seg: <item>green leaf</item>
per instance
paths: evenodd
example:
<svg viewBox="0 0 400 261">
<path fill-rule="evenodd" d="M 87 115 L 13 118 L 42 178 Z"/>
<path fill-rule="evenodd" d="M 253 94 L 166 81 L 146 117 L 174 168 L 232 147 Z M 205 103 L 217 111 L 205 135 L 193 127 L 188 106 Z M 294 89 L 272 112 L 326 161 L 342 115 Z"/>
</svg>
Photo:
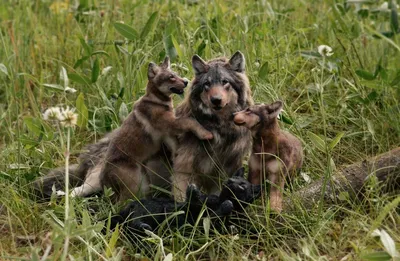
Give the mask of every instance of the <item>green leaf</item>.
<svg viewBox="0 0 400 261">
<path fill-rule="evenodd" d="M 154 12 L 149 18 L 144 27 L 141 33 L 140 37 L 142 40 L 146 40 L 145 39 L 150 32 L 153 31 L 156 24 L 155 22 L 157 21 L 158 16 L 158 12 Z"/>
<path fill-rule="evenodd" d="M 7 75 L 8 77 L 8 71 L 6 66 L 2 63 L 0 63 L 0 71 Z"/>
<path fill-rule="evenodd" d="M 344 134 L 344 132 L 339 132 L 341 133 L 338 133 L 334 139 L 330 142 L 329 147 L 331 150 L 335 148 L 336 146 L 340 141 Z"/>
<path fill-rule="evenodd" d="M 130 55 L 129 51 L 125 48 L 121 46 L 118 45 L 116 46 L 121 52 L 122 53 L 128 56 L 129 55 Z"/>
<path fill-rule="evenodd" d="M 399 84 L 400 82 L 400 72 L 398 72 L 396 76 L 392 81 L 390 84 L 390 86 L 394 87 L 395 86 Z"/>
<path fill-rule="evenodd" d="M 29 131 L 33 133 L 33 134 L 38 136 L 42 134 L 42 125 L 40 119 L 31 117 L 25 117 L 23 120 Z"/>
<path fill-rule="evenodd" d="M 308 132 L 308 135 L 311 141 L 314 145 L 316 147 L 323 152 L 326 152 L 326 148 L 325 143 L 323 139 L 317 135 L 311 132 Z"/>
<path fill-rule="evenodd" d="M 183 54 L 178 42 L 176 40 L 174 36 L 172 35 L 171 34 L 171 39 L 174 46 L 176 50 L 179 57 L 183 57 Z"/>
<path fill-rule="evenodd" d="M 125 24 L 116 22 L 118 23 L 114 23 L 114 26 L 117 31 L 123 36 L 129 40 L 135 40 L 139 37 L 137 37 L 138 33 L 131 27 Z"/>
<path fill-rule="evenodd" d="M 367 71 L 360 69 L 359 69 L 355 71 L 358 76 L 366 80 L 374 80 L 375 78 L 375 76 L 371 73 Z"/>
<path fill-rule="evenodd" d="M 43 86 L 54 89 L 62 91 L 66 90 L 64 88 L 64 87 L 58 84 L 43 84 Z"/>
<path fill-rule="evenodd" d="M 84 62 L 91 57 L 89 56 L 85 56 L 83 57 L 77 61 L 75 63 L 73 67 L 75 69 L 81 66 L 83 63 Z"/>
<path fill-rule="evenodd" d="M 391 16 L 390 21 L 392 30 L 395 34 L 399 32 L 399 23 L 398 18 L 397 5 L 397 1 L 394 1 L 392 0 L 387 2 L 389 2 L 389 7 L 391 10 Z"/>
<path fill-rule="evenodd" d="M 88 110 L 85 104 L 84 103 L 84 94 L 82 93 L 80 93 L 76 101 L 76 107 L 78 114 L 78 118 L 77 125 L 81 128 L 86 128 L 88 121 Z"/>
<path fill-rule="evenodd" d="M 105 56 L 110 57 L 110 55 L 106 52 L 102 50 L 100 50 L 93 52 L 92 55 L 93 56 L 98 54 L 107 55 Z"/>
<path fill-rule="evenodd" d="M 338 23 L 339 23 L 341 30 L 345 33 L 347 33 L 349 30 L 346 23 L 343 18 L 344 16 L 341 14 L 340 9 L 341 5 L 339 4 L 335 4 L 332 9 L 334 14 L 336 18 Z"/>
<path fill-rule="evenodd" d="M 99 63 L 98 58 L 96 58 L 93 64 L 92 71 L 92 76 L 91 80 L 93 84 L 94 83 L 97 81 L 100 71 Z"/>
<path fill-rule="evenodd" d="M 288 117 L 283 114 L 281 114 L 281 121 L 287 124 L 292 125 L 293 125 L 293 121 Z"/>
<path fill-rule="evenodd" d="M 300 54 L 303 57 L 309 59 L 321 58 L 321 56 L 318 52 L 314 51 L 301 51 Z"/>
<path fill-rule="evenodd" d="M 117 225 L 113 233 L 112 234 L 111 238 L 107 245 L 106 256 L 107 258 L 111 257 L 113 252 L 114 252 L 117 241 L 119 237 L 119 225 Z"/>
<path fill-rule="evenodd" d="M 382 261 L 391 260 L 391 256 L 386 252 L 384 251 L 380 251 L 378 252 L 370 253 L 362 255 L 361 254 L 361 258 L 362 260 L 373 261 Z"/>
<path fill-rule="evenodd" d="M 84 85 L 92 83 L 91 82 L 91 80 L 85 76 L 81 76 L 77 74 L 73 73 L 69 73 L 71 74 L 68 74 L 69 79 L 70 79 L 75 82 L 80 84 L 84 84 Z"/>
<path fill-rule="evenodd" d="M 211 218 L 207 217 L 203 219 L 203 224 L 204 232 L 206 239 L 207 241 L 209 237 L 210 227 L 210 219 Z"/>
<path fill-rule="evenodd" d="M 263 80 L 267 79 L 268 76 L 269 66 L 268 62 L 265 62 L 261 67 L 259 70 L 258 74 L 259 78 L 263 79 Z"/>
<path fill-rule="evenodd" d="M 128 115 L 129 114 L 128 109 L 125 103 L 123 102 L 122 102 L 119 109 L 119 117 L 122 122 Z"/>
<path fill-rule="evenodd" d="M 68 87 L 69 85 L 69 81 L 66 69 L 62 66 L 61 65 L 60 76 L 60 81 L 61 79 L 64 83 L 64 89 Z"/>
<path fill-rule="evenodd" d="M 80 42 L 82 46 L 85 51 L 86 55 L 89 57 L 92 53 L 92 47 L 88 45 L 84 39 L 82 38 L 80 38 Z"/>
</svg>

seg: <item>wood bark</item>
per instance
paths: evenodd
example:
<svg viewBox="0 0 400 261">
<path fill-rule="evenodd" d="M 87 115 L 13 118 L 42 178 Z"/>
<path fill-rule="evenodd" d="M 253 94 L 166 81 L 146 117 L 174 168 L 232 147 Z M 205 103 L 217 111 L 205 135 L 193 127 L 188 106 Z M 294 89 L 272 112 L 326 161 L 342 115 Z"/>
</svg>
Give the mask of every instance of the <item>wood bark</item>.
<svg viewBox="0 0 400 261">
<path fill-rule="evenodd" d="M 337 172 L 332 175 L 331 179 L 327 181 L 324 197 L 324 201 L 331 202 L 335 202 L 342 192 L 348 192 L 350 196 L 358 196 L 362 195 L 363 189 L 371 178 L 376 177 L 378 181 L 383 182 L 383 189 L 386 191 L 394 191 L 400 189 L 400 146 L 390 151 L 350 165 Z M 293 193 L 289 198 L 285 200 L 285 204 L 289 209 L 294 206 L 295 201 L 301 204 L 306 208 L 310 208 L 320 201 L 324 183 L 324 178 L 314 182 L 300 190 Z"/>
</svg>

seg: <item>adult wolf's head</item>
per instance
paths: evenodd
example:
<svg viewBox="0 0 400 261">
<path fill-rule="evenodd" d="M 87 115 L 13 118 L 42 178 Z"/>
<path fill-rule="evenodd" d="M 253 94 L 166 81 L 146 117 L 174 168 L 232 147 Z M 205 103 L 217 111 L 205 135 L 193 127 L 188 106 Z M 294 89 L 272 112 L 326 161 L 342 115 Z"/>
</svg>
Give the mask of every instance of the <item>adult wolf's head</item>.
<svg viewBox="0 0 400 261">
<path fill-rule="evenodd" d="M 248 79 L 245 73 L 245 58 L 241 52 L 237 51 L 229 60 L 225 58 L 219 58 L 206 62 L 197 55 L 193 55 L 192 64 L 195 74 L 195 78 L 192 83 L 190 96 L 191 110 L 195 113 L 214 115 L 214 114 L 229 115 L 233 112 L 243 109 L 252 103 L 251 93 Z"/>
</svg>

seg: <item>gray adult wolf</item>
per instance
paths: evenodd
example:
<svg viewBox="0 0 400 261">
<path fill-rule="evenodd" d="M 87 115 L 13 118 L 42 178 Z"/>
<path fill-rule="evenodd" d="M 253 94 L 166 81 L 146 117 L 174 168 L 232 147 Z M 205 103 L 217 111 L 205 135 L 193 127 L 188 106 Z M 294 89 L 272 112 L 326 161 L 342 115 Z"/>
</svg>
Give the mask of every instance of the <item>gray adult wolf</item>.
<svg viewBox="0 0 400 261">
<path fill-rule="evenodd" d="M 170 61 L 168 56 L 160 66 L 150 62 L 148 69 L 148 82 L 145 95 L 134 104 L 133 110 L 125 120 L 120 128 L 113 131 L 107 139 L 91 146 L 88 151 L 94 155 L 88 155 L 90 159 L 95 155 L 99 157 L 93 162 L 89 160 L 87 155 L 82 157 L 82 162 L 77 168 L 77 173 L 83 175 L 84 179 L 83 184 L 73 189 L 71 196 L 86 196 L 102 190 L 103 187 L 112 187 L 116 195 L 115 200 L 122 201 L 134 197 L 145 196 L 148 192 L 148 179 L 142 169 L 142 165 L 161 150 L 163 142 L 174 153 L 176 146 L 176 136 L 190 130 L 200 139 L 212 139 L 212 134 L 201 126 L 195 119 L 187 117 L 175 117 L 171 96 L 174 92 L 181 95 L 189 82 L 170 70 Z M 58 193 L 63 194 L 63 190 Z"/>
<path fill-rule="evenodd" d="M 213 134 L 214 139 L 207 141 L 201 141 L 191 133 L 184 133 L 179 138 L 179 143 L 174 160 L 174 172 L 172 176 L 173 194 L 177 200 L 185 201 L 185 194 L 188 184 L 194 183 L 208 193 L 218 193 L 224 180 L 241 167 L 245 155 L 251 150 L 251 134 L 249 130 L 235 125 L 233 121 L 233 113 L 240 111 L 253 104 L 249 82 L 245 72 L 245 58 L 241 52 L 237 51 L 229 60 L 222 57 L 205 62 L 197 55 L 193 56 L 192 60 L 195 76 L 191 86 L 190 92 L 186 97 L 185 101 L 177 107 L 176 112 L 177 116 L 186 117 L 192 117 Z"/>
</svg>

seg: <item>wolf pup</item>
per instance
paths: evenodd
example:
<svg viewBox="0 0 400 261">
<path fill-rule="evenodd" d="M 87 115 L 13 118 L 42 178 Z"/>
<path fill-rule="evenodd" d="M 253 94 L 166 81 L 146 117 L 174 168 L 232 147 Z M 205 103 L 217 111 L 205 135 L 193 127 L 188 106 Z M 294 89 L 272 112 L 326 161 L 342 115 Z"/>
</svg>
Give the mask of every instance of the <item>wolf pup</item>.
<svg viewBox="0 0 400 261">
<path fill-rule="evenodd" d="M 110 229 L 114 229 L 117 224 L 122 224 L 129 234 L 133 234 L 144 235 L 144 229 L 154 231 L 160 224 L 168 220 L 168 227 L 176 227 L 178 228 L 188 223 L 193 225 L 199 217 L 202 212 L 203 205 L 208 206 L 207 201 L 208 197 L 204 194 L 193 184 L 187 187 L 186 196 L 187 198 L 185 202 L 177 202 L 170 198 L 157 198 L 143 199 L 138 201 L 134 201 L 130 203 L 117 215 L 111 218 L 110 223 Z M 222 218 L 229 215 L 233 209 L 233 203 L 229 200 L 225 200 L 222 202 L 214 202 L 209 210 L 212 217 Z M 175 216 L 171 215 L 178 211 L 183 211 L 183 213 Z"/>
<path fill-rule="evenodd" d="M 240 168 L 231 178 L 224 182 L 222 191 L 219 196 L 203 194 L 194 184 L 189 185 L 186 192 L 186 201 L 182 203 L 169 198 L 160 198 L 146 199 L 131 202 L 117 215 L 111 218 L 110 229 L 114 229 L 118 223 L 121 224 L 127 222 L 124 226 L 128 228 L 128 233 L 142 234 L 144 229 L 154 231 L 154 229 L 168 218 L 167 214 L 170 214 L 177 211 L 184 211 L 184 213 L 175 217 L 174 219 L 168 221 L 169 227 L 179 227 L 187 223 L 194 224 L 200 215 L 204 206 L 211 217 L 215 217 L 222 220 L 225 217 L 227 217 L 226 223 L 229 219 L 229 216 L 232 212 L 243 213 L 246 207 L 259 197 L 261 193 L 261 186 L 252 184 L 244 178 L 244 168 Z M 217 222 L 212 223 L 218 227 L 222 225 Z"/>
<path fill-rule="evenodd" d="M 221 180 L 225 180 L 242 166 L 244 156 L 251 150 L 251 134 L 247 129 L 236 126 L 232 120 L 232 113 L 242 110 L 253 104 L 248 78 L 245 73 L 245 59 L 242 53 L 238 51 L 230 59 L 218 58 L 206 62 L 196 55 L 192 59 L 192 64 L 195 74 L 190 91 L 184 102 L 177 107 L 176 114 L 182 117 L 192 117 L 213 134 L 213 140 L 202 142 L 190 133 L 185 133 L 179 137 L 179 143 L 176 155 L 173 162 L 174 172 L 172 178 L 173 192 L 177 200 L 184 200 L 187 185 L 193 183 L 205 189 L 207 193 L 219 193 L 221 186 Z"/>
<path fill-rule="evenodd" d="M 97 164 L 97 171 L 88 172 L 82 185 L 73 189 L 71 196 L 86 196 L 102 189 L 104 186 L 113 188 L 116 195 L 117 201 L 122 201 L 132 197 L 132 195 L 138 196 L 146 194 L 148 189 L 148 183 L 146 175 L 142 174 L 141 164 L 159 151 L 164 142 L 173 153 L 176 149 L 176 135 L 183 133 L 187 131 L 191 131 L 200 139 L 212 139 L 212 134 L 201 126 L 197 121 L 191 118 L 180 117 L 180 118 L 175 117 L 171 96 L 172 93 L 182 94 L 189 81 L 180 77 L 170 69 L 170 61 L 167 56 L 163 63 L 159 66 L 150 62 L 148 69 L 148 82 L 145 95 L 134 104 L 133 110 L 124 121 L 121 127 L 110 134 L 107 151 L 102 164 Z"/>
<path fill-rule="evenodd" d="M 283 104 L 280 100 L 268 105 L 255 105 L 251 106 L 245 110 L 235 113 L 233 121 L 236 125 L 243 126 L 251 130 L 253 138 L 253 147 L 249 162 L 249 181 L 254 184 L 261 184 L 264 180 L 264 170 L 267 175 L 267 179 L 271 182 L 270 197 L 270 204 L 271 208 L 278 212 L 282 211 L 283 190 L 285 182 L 285 178 L 294 174 L 302 165 L 303 159 L 302 146 L 300 140 L 288 132 L 280 130 L 277 118 L 282 108 Z"/>
</svg>

